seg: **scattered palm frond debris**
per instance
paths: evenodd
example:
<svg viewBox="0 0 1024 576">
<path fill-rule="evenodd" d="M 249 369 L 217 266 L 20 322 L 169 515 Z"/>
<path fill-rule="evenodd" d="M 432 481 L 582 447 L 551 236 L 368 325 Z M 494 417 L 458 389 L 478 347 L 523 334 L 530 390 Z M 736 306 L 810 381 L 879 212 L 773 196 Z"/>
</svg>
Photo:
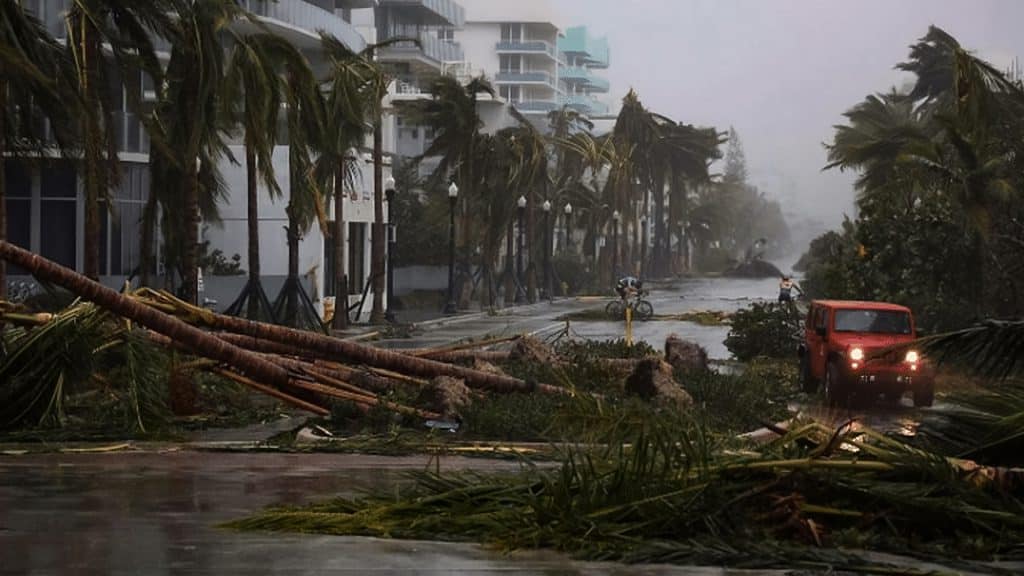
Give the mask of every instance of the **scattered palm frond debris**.
<svg viewBox="0 0 1024 576">
<path fill-rule="evenodd" d="M 620 412 L 591 443 L 565 450 L 560 468 L 528 467 L 518 474 L 416 473 L 412 485 L 396 492 L 392 487 L 359 499 L 340 499 L 304 508 L 278 508 L 229 524 L 234 529 L 306 532 L 398 538 L 482 542 L 507 549 L 552 548 L 590 559 L 635 562 L 741 566 L 745 568 L 822 568 L 875 572 L 894 569 L 878 558 L 851 550 L 890 552 L 981 572 L 1000 572 L 986 561 L 1024 559 L 1024 505 L 1018 497 L 1024 471 L 984 469 L 907 446 L 867 429 L 850 427 L 834 430 L 815 423 L 794 423 L 783 437 L 755 449 L 737 449 L 686 415 L 645 411 L 635 413 L 629 426 L 623 426 Z M 602 430 L 591 421 L 589 430 Z"/>
</svg>

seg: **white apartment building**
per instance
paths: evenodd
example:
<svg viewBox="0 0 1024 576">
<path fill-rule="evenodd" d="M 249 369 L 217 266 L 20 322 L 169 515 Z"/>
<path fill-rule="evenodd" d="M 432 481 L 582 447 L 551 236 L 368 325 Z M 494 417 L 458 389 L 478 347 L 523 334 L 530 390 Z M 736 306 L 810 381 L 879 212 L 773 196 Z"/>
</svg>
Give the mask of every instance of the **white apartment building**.
<svg viewBox="0 0 1024 576">
<path fill-rule="evenodd" d="M 559 33 L 558 16 L 549 0 L 463 0 L 466 10 L 466 22 L 464 28 L 455 31 L 454 38 L 462 47 L 473 67 L 480 70 L 493 82 L 499 96 L 529 118 L 540 128 L 547 129 L 547 113 L 560 107 L 565 93 L 559 77 L 560 69 L 565 63 L 558 50 Z"/>
</svg>

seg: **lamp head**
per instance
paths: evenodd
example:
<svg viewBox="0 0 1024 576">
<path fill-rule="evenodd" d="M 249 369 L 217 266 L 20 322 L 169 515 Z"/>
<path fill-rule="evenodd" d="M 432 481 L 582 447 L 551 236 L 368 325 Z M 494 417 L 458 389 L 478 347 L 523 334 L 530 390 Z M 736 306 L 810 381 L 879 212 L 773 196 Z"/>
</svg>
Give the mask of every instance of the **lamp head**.
<svg viewBox="0 0 1024 576">
<path fill-rule="evenodd" d="M 459 190 L 458 186 L 453 182 L 448 188 L 448 196 L 453 199 L 457 198 Z"/>
<path fill-rule="evenodd" d="M 387 190 L 394 190 L 396 185 L 396 180 L 392 177 L 388 177 L 385 181 L 384 186 L 386 191 Z"/>
<path fill-rule="evenodd" d="M 571 204 L 567 203 L 564 208 L 564 213 L 567 215 L 571 215 L 573 209 Z"/>
<path fill-rule="evenodd" d="M 542 206 L 543 211 L 546 212 L 550 212 L 551 206 L 551 205 L 550 201 L 545 200 L 545 201 Z"/>
<path fill-rule="evenodd" d="M 525 197 L 524 196 L 520 196 L 517 201 L 517 206 L 522 209 L 526 207 L 527 201 Z"/>
</svg>

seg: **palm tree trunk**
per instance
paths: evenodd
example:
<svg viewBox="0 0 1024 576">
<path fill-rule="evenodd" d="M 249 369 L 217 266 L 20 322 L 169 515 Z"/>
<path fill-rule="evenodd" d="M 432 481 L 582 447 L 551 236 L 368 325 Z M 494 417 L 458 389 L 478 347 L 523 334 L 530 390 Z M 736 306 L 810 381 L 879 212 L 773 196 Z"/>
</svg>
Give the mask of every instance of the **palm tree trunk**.
<svg viewBox="0 0 1024 576">
<path fill-rule="evenodd" d="M 669 270 L 666 237 L 665 214 L 666 196 L 664 176 L 659 173 L 655 185 L 654 198 L 655 202 L 653 219 L 654 223 L 654 251 L 651 269 L 652 274 L 659 277 L 667 276 Z"/>
<path fill-rule="evenodd" d="M 135 322 L 186 346 L 198 355 L 231 365 L 259 382 L 279 387 L 288 386 L 289 374 L 285 369 L 256 355 L 221 340 L 173 317 L 136 301 L 55 263 L 4 241 L 0 241 L 0 258 L 16 264 L 27 270 L 37 279 L 57 285 L 115 314 Z"/>
<path fill-rule="evenodd" d="M 200 217 L 198 201 L 200 183 L 197 164 L 197 160 L 194 156 L 185 158 L 184 196 L 185 222 L 185 245 L 182 251 L 182 273 L 183 287 L 182 292 L 184 300 L 194 305 L 198 305 L 198 285 L 199 233 Z"/>
<path fill-rule="evenodd" d="M 382 121 L 379 113 L 373 127 L 374 219 L 372 235 L 371 256 L 371 270 L 373 294 L 374 294 L 370 319 L 370 323 L 380 323 L 384 322 L 385 274 L 385 232 L 383 212 L 383 187 L 382 164 L 383 160 Z"/>
<path fill-rule="evenodd" d="M 299 290 L 290 288 L 299 282 L 299 246 L 301 237 L 296 215 L 289 209 L 288 214 L 289 219 L 287 231 L 288 261 L 287 280 L 285 286 L 289 291 L 286 295 L 284 322 L 290 325 L 297 325 L 298 320 Z M 296 194 L 293 188 L 291 194 Z"/>
<path fill-rule="evenodd" d="M 0 243 L 6 243 L 7 226 L 6 217 L 6 166 L 5 147 L 6 115 L 7 81 L 0 77 Z M 0 300 L 7 300 L 6 260 L 0 260 Z"/>
<path fill-rule="evenodd" d="M 260 281 L 261 272 L 260 261 L 258 205 L 257 160 L 255 150 L 250 146 L 246 146 L 246 160 L 248 203 L 247 221 L 248 235 L 248 253 L 249 279 L 247 316 L 251 319 L 257 319 L 259 312 L 260 301 L 257 291 Z"/>
<path fill-rule="evenodd" d="M 210 313 L 199 320 L 210 328 L 227 331 L 251 338 L 265 340 L 288 345 L 303 351 L 305 355 L 332 361 L 380 368 L 408 375 L 430 378 L 444 375 L 464 380 L 468 387 L 504 393 L 535 391 L 545 393 L 569 394 L 568 390 L 545 384 L 533 384 L 510 376 L 493 374 L 464 367 L 416 357 L 410 355 L 298 329 L 250 321 L 245 319 Z M 4 251 L 0 248 L 0 257 L 5 257 Z"/>
<path fill-rule="evenodd" d="M 155 269 L 154 262 L 155 258 L 154 251 L 154 241 L 156 225 L 157 199 L 151 188 L 143 211 L 142 226 L 140 242 L 141 261 L 140 262 L 140 285 L 145 286 L 150 285 L 151 278 L 150 275 Z"/>
<path fill-rule="evenodd" d="M 84 272 L 87 277 L 94 280 L 99 279 L 99 245 L 101 229 L 99 219 L 99 201 L 102 186 L 100 174 L 104 144 L 103 130 L 101 126 L 101 108 L 99 92 L 99 66 L 103 65 L 97 32 L 85 17 L 79 16 L 81 51 L 83 59 L 80 79 L 83 96 L 87 109 L 84 115 L 85 129 L 84 163 L 85 181 L 85 225 L 83 246 L 84 256 Z"/>
<path fill-rule="evenodd" d="M 334 249 L 333 257 L 335 309 L 331 327 L 336 330 L 343 330 L 348 328 L 348 290 L 345 266 L 345 237 L 344 204 L 345 159 L 343 153 L 337 162 L 337 171 L 334 176 L 334 227 L 332 238 Z"/>
<path fill-rule="evenodd" d="M 514 253 L 514 219 L 510 219 L 508 226 L 506 238 L 506 257 L 505 268 L 504 305 L 511 306 L 514 302 L 516 287 L 515 288 Z"/>
</svg>

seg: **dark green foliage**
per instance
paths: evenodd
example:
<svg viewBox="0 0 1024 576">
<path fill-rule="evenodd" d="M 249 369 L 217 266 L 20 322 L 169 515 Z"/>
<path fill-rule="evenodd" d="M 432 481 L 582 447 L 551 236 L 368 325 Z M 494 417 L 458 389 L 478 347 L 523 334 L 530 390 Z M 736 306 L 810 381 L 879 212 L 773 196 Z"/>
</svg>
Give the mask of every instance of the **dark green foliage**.
<svg viewBox="0 0 1024 576">
<path fill-rule="evenodd" d="M 509 441 L 558 441 L 562 439 L 552 429 L 554 419 L 561 409 L 571 400 L 561 396 L 538 394 L 513 394 L 495 396 L 473 402 L 463 413 L 463 424 L 466 438 Z"/>
<path fill-rule="evenodd" d="M 85 395 L 92 395 L 97 401 L 86 405 L 86 411 L 93 410 L 102 422 L 126 431 L 143 432 L 166 423 L 169 415 L 166 404 L 166 352 L 151 344 L 143 333 L 129 329 L 92 305 L 79 304 L 61 312 L 42 326 L 30 328 L 12 328 L 4 332 L 4 352 L 0 365 L 0 428 L 61 427 L 68 423 L 70 414 L 69 403 Z"/>
<path fill-rule="evenodd" d="M 795 398 L 799 389 L 796 363 L 792 360 L 780 361 L 757 359 L 744 368 L 741 374 L 721 374 L 713 372 L 693 372 L 677 375 L 677 379 L 691 396 L 699 412 L 713 431 L 743 433 L 759 428 L 766 423 L 776 423 L 789 418 L 788 401 Z"/>
<path fill-rule="evenodd" d="M 607 413 L 593 403 L 578 410 L 589 417 L 590 447 L 567 448 L 560 468 L 529 468 L 517 475 L 419 473 L 414 483 L 396 491 L 392 487 L 356 500 L 339 499 L 301 509 L 281 508 L 229 524 L 235 529 L 309 532 L 399 538 L 484 542 L 506 549 L 553 548 L 589 559 L 652 563 L 711 564 L 750 568 L 891 570 L 884 559 L 841 550 L 837 545 L 850 543 L 853 529 L 860 533 L 855 543 L 871 551 L 894 552 L 976 571 L 991 571 L 971 560 L 1022 558 L 1024 506 L 1020 500 L 994 486 L 980 485 L 944 459 L 889 440 L 869 430 L 837 432 L 816 424 L 798 425 L 783 439 L 739 452 L 734 441 L 723 441 L 696 420 L 679 413 L 657 413 L 643 407 Z M 838 446 L 857 448 L 857 454 L 835 451 Z"/>
<path fill-rule="evenodd" d="M 731 329 L 725 341 L 726 346 L 737 360 L 746 361 L 762 356 L 777 358 L 795 358 L 796 350 L 802 338 L 800 314 L 794 304 L 785 303 L 773 303 L 755 303 L 749 308 L 737 311 L 731 318 Z"/>
<path fill-rule="evenodd" d="M 600 285 L 596 271 L 576 254 L 559 254 L 552 259 L 552 266 L 557 280 L 565 285 L 567 295 L 582 295 L 586 294 L 597 295 L 608 293 L 608 287 Z M 557 285 L 555 290 L 561 290 Z"/>
</svg>

